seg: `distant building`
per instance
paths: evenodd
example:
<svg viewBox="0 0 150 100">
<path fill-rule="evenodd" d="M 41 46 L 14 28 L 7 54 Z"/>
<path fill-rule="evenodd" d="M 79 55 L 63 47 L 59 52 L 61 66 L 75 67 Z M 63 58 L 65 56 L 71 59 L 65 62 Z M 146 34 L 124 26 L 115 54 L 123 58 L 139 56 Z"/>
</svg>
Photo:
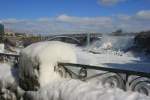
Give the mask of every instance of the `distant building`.
<svg viewBox="0 0 150 100">
<path fill-rule="evenodd" d="M 3 43 L 4 37 L 4 25 L 2 24 L 0 24 L 0 43 Z"/>
<path fill-rule="evenodd" d="M 5 32 L 5 36 L 15 36 L 15 33 L 13 32 Z"/>
<path fill-rule="evenodd" d="M 25 37 L 25 33 L 21 33 L 17 32 L 15 34 L 16 37 Z"/>
</svg>

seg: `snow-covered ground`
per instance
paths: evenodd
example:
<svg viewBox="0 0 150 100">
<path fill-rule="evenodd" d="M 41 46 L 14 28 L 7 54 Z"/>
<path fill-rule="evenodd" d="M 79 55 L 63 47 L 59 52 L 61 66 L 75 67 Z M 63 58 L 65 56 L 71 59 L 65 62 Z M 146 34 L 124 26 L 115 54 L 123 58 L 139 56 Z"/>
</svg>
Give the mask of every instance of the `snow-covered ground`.
<svg viewBox="0 0 150 100">
<path fill-rule="evenodd" d="M 21 66 L 19 72 L 22 79 L 25 79 L 23 75 L 26 75 L 28 72 L 28 77 L 32 79 L 29 75 L 33 76 L 32 75 L 31 73 L 35 73 L 35 75 L 37 75 L 42 86 L 39 91 L 35 92 L 31 91 L 32 92 L 26 92 L 24 96 L 25 100 L 100 100 L 150 100 L 150 98 L 140 94 L 129 91 L 125 92 L 122 90 L 117 88 L 113 88 L 105 87 L 93 81 L 86 82 L 82 82 L 78 80 L 70 79 L 65 80 L 61 80 L 62 77 L 54 77 L 56 76 L 52 69 L 57 66 L 57 62 L 68 62 L 84 64 L 91 65 L 103 66 L 107 67 L 112 65 L 117 64 L 118 66 L 129 67 L 141 64 L 145 66 L 149 66 L 148 61 L 149 63 L 149 59 L 144 61 L 140 58 L 142 57 L 136 57 L 130 52 L 123 52 L 125 51 L 132 46 L 132 38 L 124 37 L 126 38 L 120 37 L 118 38 L 114 37 L 108 38 L 110 37 L 106 37 L 100 42 L 98 41 L 94 44 L 89 47 L 83 48 L 59 42 L 44 42 L 32 44 L 32 45 L 26 48 L 21 52 L 22 58 L 20 64 Z M 12 67 L 8 64 L 0 64 L 0 80 L 5 80 L 12 83 L 15 81 L 14 72 L 17 73 L 17 70 L 16 72 L 12 70 Z M 33 69 L 40 69 L 40 75 L 42 75 L 43 76 L 38 76 L 38 72 Z M 51 81 L 51 79 L 55 79 L 53 78 L 58 78 L 58 81 Z M 93 72 L 97 74 L 97 71 Z"/>
<path fill-rule="evenodd" d="M 89 52 L 82 49 L 83 48 L 79 48 L 77 49 L 76 50 L 77 55 L 78 59 L 77 57 L 78 61 L 77 62 L 81 64 L 96 65 L 100 65 L 106 63 L 117 63 L 122 64 L 129 63 L 137 61 L 141 61 L 139 60 L 141 59 L 133 56 L 129 56 L 125 54 L 121 53 L 121 56 L 119 53 L 121 52 L 118 52 L 110 50 L 104 51 L 104 52 L 100 54 L 96 54 L 90 53 Z"/>
<path fill-rule="evenodd" d="M 73 79 L 69 80 L 64 80 L 60 82 L 54 82 L 54 83 L 47 86 L 41 89 L 37 92 L 28 92 L 24 95 L 26 95 L 25 100 L 149 100 L 150 98 L 150 97 L 144 96 L 144 95 L 129 91 L 128 92 L 124 92 L 123 90 L 116 88 L 111 88 L 105 87 L 100 84 L 98 85 L 93 83 L 83 82 L 78 80 L 74 80 Z"/>
</svg>

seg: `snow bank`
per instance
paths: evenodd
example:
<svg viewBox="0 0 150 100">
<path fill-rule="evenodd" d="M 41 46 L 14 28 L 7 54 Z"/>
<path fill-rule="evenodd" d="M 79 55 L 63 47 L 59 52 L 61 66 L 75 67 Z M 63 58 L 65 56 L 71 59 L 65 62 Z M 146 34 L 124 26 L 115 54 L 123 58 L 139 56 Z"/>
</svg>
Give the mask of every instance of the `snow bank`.
<svg viewBox="0 0 150 100">
<path fill-rule="evenodd" d="M 117 88 L 112 88 L 104 87 L 100 84 L 88 83 L 82 82 L 78 80 L 74 80 L 70 79 L 72 80 L 66 80 L 57 82 L 57 83 L 55 82 L 52 84 L 39 90 L 38 92 L 26 92 L 24 96 L 24 100 L 150 100 L 150 97 L 145 96 L 137 93 L 129 92 L 125 92 Z"/>
<path fill-rule="evenodd" d="M 57 66 L 57 62 L 65 62 L 76 63 L 76 55 L 74 51 L 74 46 L 70 44 L 62 43 L 64 42 L 52 41 L 46 41 L 44 42 L 34 43 L 21 51 L 19 66 L 19 72 L 20 84 L 23 89 L 28 90 L 36 90 L 40 87 L 42 87 L 48 84 L 48 83 L 62 79 L 65 73 L 65 69 L 64 71 L 63 67 Z M 65 76 L 67 77 L 66 74 Z M 61 76 L 60 74 L 61 72 Z"/>
</svg>

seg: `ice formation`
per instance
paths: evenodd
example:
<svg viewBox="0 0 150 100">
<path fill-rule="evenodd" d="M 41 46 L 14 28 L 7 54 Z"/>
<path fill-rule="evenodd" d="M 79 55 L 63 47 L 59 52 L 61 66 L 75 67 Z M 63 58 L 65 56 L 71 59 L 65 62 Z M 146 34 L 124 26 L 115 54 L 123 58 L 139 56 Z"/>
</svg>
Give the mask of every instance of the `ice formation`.
<svg viewBox="0 0 150 100">
<path fill-rule="evenodd" d="M 16 71 L 17 70 L 13 69 L 11 65 L 7 63 L 0 63 L 0 100 L 16 100 L 17 96 L 16 95 L 17 89 L 17 85 L 16 80 L 17 76 L 15 75 Z"/>
<path fill-rule="evenodd" d="M 2 94 L 0 96 L 1 96 L 6 99 L 3 100 L 8 100 L 7 98 L 11 98 L 10 100 L 16 100 L 16 96 L 18 99 L 18 94 L 16 95 L 16 91 L 18 92 L 21 97 L 24 93 L 24 100 L 150 100 L 150 97 L 147 97 L 137 93 L 131 92 L 125 92 L 117 88 L 111 88 L 105 87 L 100 84 L 97 84 L 96 81 L 92 81 L 84 82 L 77 80 L 69 79 L 65 79 L 61 77 L 66 73 L 62 66 L 57 66 L 57 62 L 68 62 L 85 64 L 92 65 L 102 65 L 106 63 L 111 63 L 122 64 L 119 66 L 130 67 L 128 63 L 134 63 L 138 61 L 140 61 L 140 59 L 132 56 L 131 57 L 127 56 L 120 56 L 110 53 L 106 52 L 108 53 L 95 54 L 85 51 L 84 52 L 82 48 L 73 47 L 75 46 L 73 45 L 68 44 L 60 42 L 52 41 L 50 42 L 41 42 L 33 44 L 26 48 L 21 51 L 21 55 L 19 64 L 19 82 L 21 87 L 26 90 L 32 90 L 30 91 L 19 91 L 18 88 L 17 84 L 15 82 L 16 75 L 14 74 L 18 73 L 16 70 L 12 70 L 11 66 L 7 64 L 0 65 L 0 89 Z M 111 43 L 107 41 L 103 43 L 109 44 Z M 98 73 L 100 72 L 96 72 L 94 70 L 92 74 Z M 37 87 L 40 91 L 31 91 L 33 90 L 37 90 Z M 113 43 L 111 42 L 112 47 L 113 47 Z M 7 85 L 6 83 L 12 83 Z M 38 87 L 41 87 L 40 90 Z M 61 72 L 60 76 L 60 73 L 57 72 Z M 11 84 L 11 89 L 10 87 Z"/>
<path fill-rule="evenodd" d="M 62 75 L 63 74 L 65 74 L 65 69 L 64 71 L 63 67 L 59 69 L 58 65 L 57 67 L 57 62 L 65 62 L 76 63 L 76 55 L 74 51 L 74 46 L 70 44 L 62 43 L 64 42 L 52 41 L 44 41 L 46 42 L 41 42 L 33 44 L 29 46 L 23 50 L 21 52 L 19 68 L 19 72 L 20 84 L 25 90 L 37 90 L 39 86 L 42 87 L 53 81 L 61 80 L 63 75 Z M 61 71 L 62 74 L 60 75 L 58 72 L 59 72 Z M 56 70 L 58 71 L 55 71 Z"/>
<path fill-rule="evenodd" d="M 124 92 L 124 91 L 117 88 L 110 88 L 102 86 L 101 84 L 89 83 L 82 82 L 78 80 L 74 80 L 70 79 L 72 80 L 65 80 L 57 82 L 57 83 L 55 82 L 52 84 L 39 90 L 38 92 L 26 92 L 24 98 L 24 100 L 150 100 L 150 97 L 145 96 L 137 93 L 128 91 L 129 92 Z"/>
</svg>

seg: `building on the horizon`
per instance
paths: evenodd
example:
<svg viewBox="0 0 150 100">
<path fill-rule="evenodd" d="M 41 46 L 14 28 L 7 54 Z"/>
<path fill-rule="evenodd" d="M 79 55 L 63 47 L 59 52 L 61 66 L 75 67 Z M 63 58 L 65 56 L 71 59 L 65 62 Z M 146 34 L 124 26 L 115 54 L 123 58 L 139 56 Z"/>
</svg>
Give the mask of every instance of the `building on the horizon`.
<svg viewBox="0 0 150 100">
<path fill-rule="evenodd" d="M 0 24 L 0 43 L 3 43 L 4 37 L 4 32 L 5 34 L 4 29 L 4 25 L 2 24 Z"/>
<path fill-rule="evenodd" d="M 9 32 L 5 32 L 5 37 L 10 36 L 15 36 L 15 33 L 10 31 Z"/>
</svg>

